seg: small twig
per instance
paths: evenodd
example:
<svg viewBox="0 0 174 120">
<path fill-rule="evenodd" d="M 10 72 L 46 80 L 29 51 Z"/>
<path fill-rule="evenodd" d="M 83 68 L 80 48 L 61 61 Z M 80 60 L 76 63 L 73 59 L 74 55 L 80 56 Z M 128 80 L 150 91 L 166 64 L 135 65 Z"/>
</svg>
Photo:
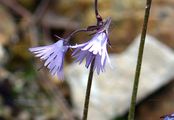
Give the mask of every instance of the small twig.
<svg viewBox="0 0 174 120">
<path fill-rule="evenodd" d="M 38 81 L 42 88 L 48 92 L 49 94 L 52 93 L 54 98 L 56 99 L 58 107 L 59 107 L 62 112 L 63 114 L 64 112 L 64 114 L 68 120 L 75 120 L 74 116 L 75 118 L 75 116 L 73 112 L 72 112 L 68 106 L 66 101 L 64 97 L 60 91 L 55 85 L 56 84 L 54 84 L 50 81 L 49 81 L 44 78 L 43 77 L 42 81 L 40 80 Z M 41 76 L 45 76 L 42 74 L 41 72 Z"/>
<path fill-rule="evenodd" d="M 65 113 L 66 116 L 68 120 L 75 120 L 75 116 L 73 112 L 72 112 L 68 106 L 68 105 L 64 97 L 60 91 L 54 84 L 50 83 L 50 88 L 53 93 L 54 93 L 54 98 L 55 96 L 56 100 L 61 108 L 62 112 Z"/>
<path fill-rule="evenodd" d="M 25 18 L 30 18 L 31 17 L 31 13 L 29 11 L 19 4 L 14 0 L 0 0 L 0 4 L 1 3 L 4 5 L 8 7 L 12 10 L 17 14 Z"/>
<path fill-rule="evenodd" d="M 145 41 L 147 28 L 150 11 L 151 5 L 152 0 L 147 0 L 146 4 L 146 8 L 144 17 L 144 21 L 142 30 L 141 39 L 140 43 L 138 56 L 135 75 L 134 82 L 134 84 L 132 94 L 131 105 L 129 111 L 128 120 L 134 120 L 135 112 L 136 101 L 138 88 L 139 83 L 139 79 L 141 70 L 141 66 L 142 62 L 143 54 Z"/>
<path fill-rule="evenodd" d="M 59 28 L 70 30 L 79 28 L 80 24 L 78 22 L 70 20 L 69 19 L 68 17 L 59 16 L 51 12 L 47 12 L 44 16 L 43 20 L 42 21 L 42 25 L 46 26 L 45 25 L 49 28 L 57 28 L 61 29 Z"/>
<path fill-rule="evenodd" d="M 94 70 L 93 72 L 95 60 L 94 58 L 90 67 L 90 72 L 89 73 L 87 86 L 86 93 L 85 101 L 84 105 L 83 114 L 82 120 L 87 120 L 88 110 L 89 103 L 90 99 L 90 95 L 92 83 L 93 75 Z"/>
<path fill-rule="evenodd" d="M 46 10 L 47 10 L 48 6 L 50 2 L 50 0 L 42 0 L 38 7 L 37 8 L 34 14 L 35 23 L 39 22 L 44 15 Z"/>
</svg>

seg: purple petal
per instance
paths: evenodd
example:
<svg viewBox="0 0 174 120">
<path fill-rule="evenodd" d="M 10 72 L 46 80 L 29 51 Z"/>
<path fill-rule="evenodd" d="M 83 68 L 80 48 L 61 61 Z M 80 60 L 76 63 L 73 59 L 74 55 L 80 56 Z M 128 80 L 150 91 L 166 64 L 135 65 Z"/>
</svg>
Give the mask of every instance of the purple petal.
<svg viewBox="0 0 174 120">
<path fill-rule="evenodd" d="M 75 62 L 79 62 L 79 64 L 81 64 L 85 57 L 87 53 L 86 51 L 82 51 L 84 52 L 80 52 L 78 55 L 77 53 L 78 57 L 76 55 L 77 59 L 75 61 Z"/>
<path fill-rule="evenodd" d="M 30 51 L 34 54 L 35 54 L 36 57 L 40 57 L 40 59 L 45 60 L 44 66 L 46 66 L 48 68 L 52 75 L 55 75 L 57 72 L 57 75 L 62 75 L 58 77 L 63 78 L 62 74 L 63 72 L 63 62 L 65 53 L 68 49 L 68 46 L 64 46 L 63 43 L 64 41 L 63 40 L 59 40 L 59 41 L 51 45 L 38 47 L 33 48 L 29 48 L 29 52 Z"/>
<path fill-rule="evenodd" d="M 73 51 L 72 55 L 73 57 L 76 53 L 77 55 L 77 52 L 79 52 L 81 48 L 77 48 Z"/>
<path fill-rule="evenodd" d="M 86 58 L 86 66 L 85 64 L 86 68 L 88 68 L 94 58 L 94 55 L 93 54 L 89 52 L 87 57 Z"/>
<path fill-rule="evenodd" d="M 102 68 L 101 63 L 101 56 L 100 55 L 96 55 L 95 61 L 97 73 L 99 76 L 100 70 Z"/>
</svg>

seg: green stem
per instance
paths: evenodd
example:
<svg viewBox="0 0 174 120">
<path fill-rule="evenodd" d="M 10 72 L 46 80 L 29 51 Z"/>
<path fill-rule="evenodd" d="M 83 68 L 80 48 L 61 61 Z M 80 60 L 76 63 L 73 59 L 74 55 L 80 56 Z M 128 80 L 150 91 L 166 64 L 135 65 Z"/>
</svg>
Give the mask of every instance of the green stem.
<svg viewBox="0 0 174 120">
<path fill-rule="evenodd" d="M 91 87 L 92 85 L 93 73 L 94 63 L 95 59 L 94 58 L 90 67 L 90 72 L 89 73 L 87 86 L 86 93 L 85 101 L 84 106 L 83 115 L 82 120 L 87 120 L 88 110 L 88 109 L 90 98 Z"/>
<path fill-rule="evenodd" d="M 141 66 L 142 62 L 143 54 L 145 41 L 147 28 L 150 11 L 151 5 L 152 0 L 147 0 L 146 2 L 146 6 L 144 18 L 144 21 L 142 30 L 141 39 L 140 43 L 138 56 L 136 68 L 134 81 L 132 95 L 131 103 L 129 111 L 128 120 L 134 120 L 135 112 L 136 101 L 138 88 L 139 83 L 139 79 L 141 70 Z"/>
</svg>

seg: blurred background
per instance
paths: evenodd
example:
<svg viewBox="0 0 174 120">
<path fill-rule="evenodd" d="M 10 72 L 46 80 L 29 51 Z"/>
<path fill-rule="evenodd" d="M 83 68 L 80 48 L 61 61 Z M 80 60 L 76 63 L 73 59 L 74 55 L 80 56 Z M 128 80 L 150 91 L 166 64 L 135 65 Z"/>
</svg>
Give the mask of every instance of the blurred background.
<svg viewBox="0 0 174 120">
<path fill-rule="evenodd" d="M 65 37 L 74 30 L 96 24 L 94 9 L 94 0 L 0 0 L 0 120 L 74 120 L 80 120 L 81 112 L 83 105 L 85 91 L 88 72 L 82 65 L 74 64 L 71 56 L 72 50 L 69 50 L 66 56 L 65 67 L 65 81 L 59 81 L 57 77 L 52 77 L 46 68 L 40 69 L 43 64 L 43 62 L 33 56 L 27 49 L 31 47 L 52 44 L 58 40 L 54 35 Z M 112 19 L 110 30 L 110 39 L 112 47 L 108 49 L 111 56 L 111 60 L 115 70 L 109 70 L 100 76 L 95 75 L 93 89 L 93 94 L 91 100 L 91 108 L 88 110 L 93 112 L 89 112 L 89 120 L 126 120 L 129 104 L 137 54 L 138 42 L 135 38 L 141 33 L 145 4 L 146 0 L 99 0 L 99 12 L 103 18 L 110 16 Z M 146 54 L 143 67 L 144 69 L 140 91 L 139 101 L 136 110 L 136 120 L 159 120 L 161 116 L 174 112 L 174 76 L 173 72 L 174 68 L 174 13 L 174 0 L 153 0 L 148 29 L 148 35 L 149 35 Z M 72 44 L 85 42 L 92 37 L 85 33 L 81 33 L 74 36 L 71 42 Z"/>
</svg>

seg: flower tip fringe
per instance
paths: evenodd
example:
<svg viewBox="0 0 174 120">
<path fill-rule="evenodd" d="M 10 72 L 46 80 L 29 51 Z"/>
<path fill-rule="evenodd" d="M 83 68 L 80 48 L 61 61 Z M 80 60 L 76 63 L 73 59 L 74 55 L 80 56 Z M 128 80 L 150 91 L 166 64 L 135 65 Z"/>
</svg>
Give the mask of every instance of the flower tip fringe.
<svg viewBox="0 0 174 120">
<path fill-rule="evenodd" d="M 56 74 L 57 74 L 57 75 L 60 79 L 64 79 L 63 70 L 64 57 L 67 50 L 68 50 L 68 46 L 66 46 L 62 43 L 65 41 L 62 40 L 60 40 L 55 43 L 51 45 L 38 47 L 30 48 L 29 47 L 29 51 L 33 53 L 34 55 L 35 53 L 35 56 L 40 58 L 40 59 L 45 61 L 44 66 L 47 67 L 53 76 Z"/>
</svg>

